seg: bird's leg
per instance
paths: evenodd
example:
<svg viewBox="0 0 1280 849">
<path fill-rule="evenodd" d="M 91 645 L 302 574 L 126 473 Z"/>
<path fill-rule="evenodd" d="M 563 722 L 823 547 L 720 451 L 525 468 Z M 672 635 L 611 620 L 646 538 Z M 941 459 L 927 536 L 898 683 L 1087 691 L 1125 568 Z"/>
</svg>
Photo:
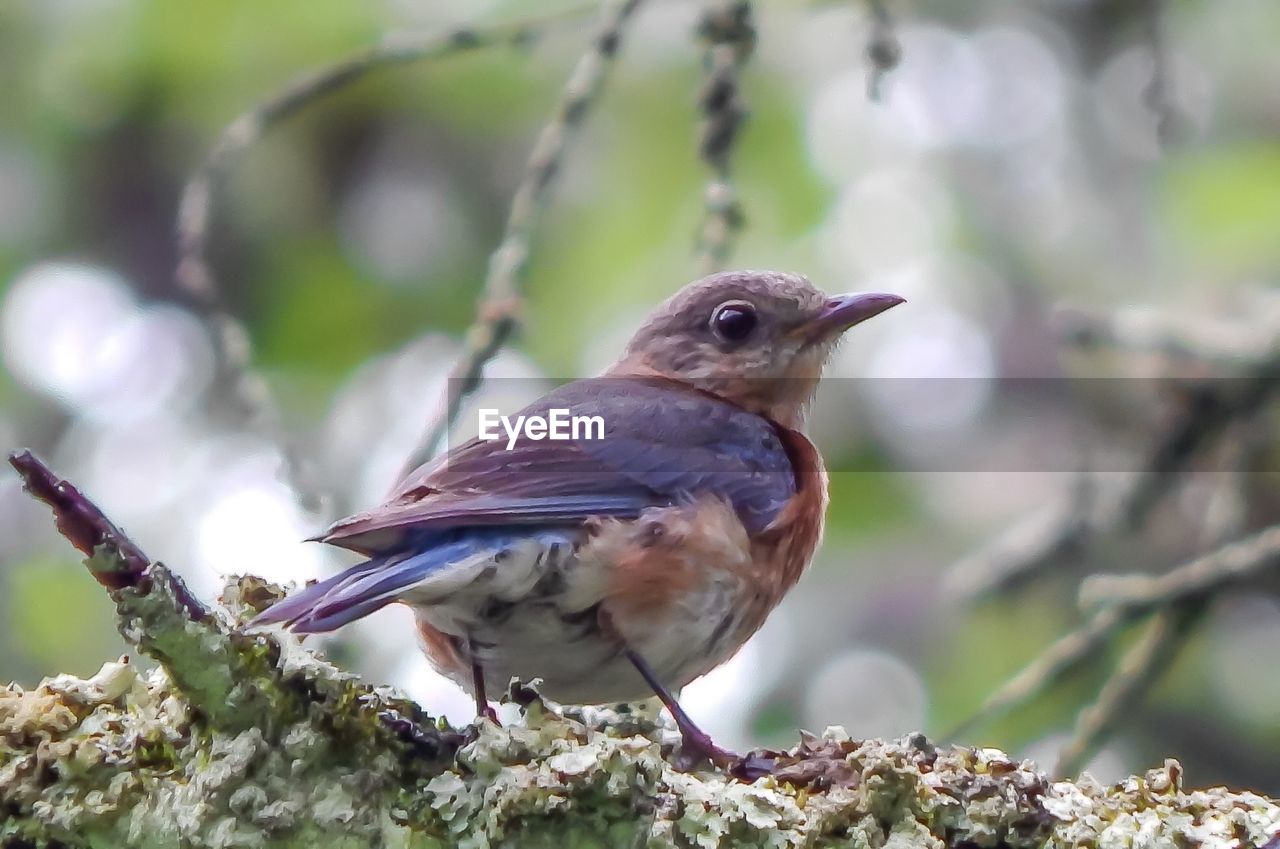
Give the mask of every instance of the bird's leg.
<svg viewBox="0 0 1280 849">
<path fill-rule="evenodd" d="M 500 724 L 496 711 L 487 701 L 483 668 L 480 662 L 474 639 L 468 637 L 468 652 L 473 682 L 473 694 L 475 699 L 477 716 L 484 716 L 496 724 Z"/>
<path fill-rule="evenodd" d="M 640 655 L 631 649 L 625 649 L 625 655 L 649 685 L 671 714 L 683 739 L 683 749 L 686 754 L 693 755 L 697 759 L 704 757 L 718 767 L 727 768 L 735 767 L 745 760 L 735 753 L 716 745 L 708 734 L 699 728 L 681 707 L 675 697 L 659 679 L 652 669 Z"/>
</svg>

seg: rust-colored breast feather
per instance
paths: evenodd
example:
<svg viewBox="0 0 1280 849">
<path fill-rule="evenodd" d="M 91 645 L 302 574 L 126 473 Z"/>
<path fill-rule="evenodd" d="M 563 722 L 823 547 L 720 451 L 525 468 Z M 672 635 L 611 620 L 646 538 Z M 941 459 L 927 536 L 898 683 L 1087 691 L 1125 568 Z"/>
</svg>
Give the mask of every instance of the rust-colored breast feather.
<svg viewBox="0 0 1280 849">
<path fill-rule="evenodd" d="M 769 587 L 770 595 L 779 600 L 795 585 L 807 567 L 821 540 L 828 498 L 827 475 L 820 453 L 805 435 L 796 430 L 779 429 L 795 469 L 797 492 L 765 531 L 753 540 L 753 561 L 763 566 L 758 578 L 773 585 Z"/>
<path fill-rule="evenodd" d="M 709 615 L 714 604 L 713 585 L 728 583 L 737 587 L 733 604 L 736 611 L 731 641 L 738 645 L 755 632 L 804 572 L 820 541 L 827 498 L 827 477 L 818 451 L 799 431 L 781 430 L 796 474 L 797 491 L 765 531 L 750 536 L 730 505 L 713 497 L 694 506 L 654 510 L 638 523 L 608 522 L 582 552 L 589 560 L 598 558 L 612 565 L 604 610 L 616 628 L 629 638 L 627 631 Z"/>
<path fill-rule="evenodd" d="M 582 552 L 585 560 L 600 559 L 611 564 L 606 606 L 612 615 L 623 618 L 646 617 L 660 618 L 677 612 L 682 604 L 689 604 L 718 572 L 742 573 L 751 571 L 751 544 L 745 528 L 731 507 L 719 498 L 710 497 L 694 505 L 653 508 L 637 522 L 608 522 Z"/>
</svg>

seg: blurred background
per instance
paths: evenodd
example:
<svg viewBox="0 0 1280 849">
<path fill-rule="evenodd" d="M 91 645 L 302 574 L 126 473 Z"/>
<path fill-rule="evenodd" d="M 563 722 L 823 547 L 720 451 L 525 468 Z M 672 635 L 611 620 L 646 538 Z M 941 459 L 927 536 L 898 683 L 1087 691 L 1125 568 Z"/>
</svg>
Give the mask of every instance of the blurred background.
<svg viewBox="0 0 1280 849">
<path fill-rule="evenodd" d="M 887 24 L 864 2 L 755 3 L 756 49 L 741 77 L 749 115 L 731 161 L 746 222 L 730 265 L 802 271 L 829 291 L 872 289 L 903 294 L 910 304 L 851 333 L 813 410 L 812 430 L 834 472 L 826 543 L 814 568 L 739 657 L 685 691 L 687 708 L 728 746 L 790 745 L 797 729 L 842 724 L 854 735 L 944 734 L 972 715 L 999 684 L 1083 620 L 1075 597 L 1082 577 L 1097 572 L 1166 571 L 1217 544 L 1273 523 L 1280 511 L 1265 404 L 1234 421 L 1145 521 L 1052 561 L 1018 585 L 977 587 L 987 544 L 1078 485 L 1080 467 L 1107 477 L 1140 470 L 1170 412 L 1162 383 L 1191 375 L 1240 376 L 1273 350 L 1280 325 L 1280 5 L 1272 2 L 985 1 L 890 3 Z M 229 311 L 243 322 L 279 421 L 265 425 L 227 400 L 208 326 L 174 282 L 180 191 L 227 123 L 297 75 L 375 43 L 381 36 L 546 14 L 548 3 L 459 0 L 184 0 L 17 0 L 0 7 L 0 447 L 31 447 L 82 488 L 147 551 L 212 599 L 228 574 L 250 572 L 283 582 L 325 576 L 350 560 L 302 540 L 342 513 L 380 501 L 436 410 L 532 142 L 593 29 L 591 14 L 559 22 L 524 49 L 498 47 L 382 71 L 303 108 L 238 160 L 216 192 L 208 257 Z M 531 252 L 524 331 L 490 366 L 482 403 L 509 409 L 557 382 L 604 368 L 651 306 L 700 273 L 692 257 L 709 172 L 697 153 L 702 56 L 696 3 L 655 0 L 638 10 L 604 94 L 562 167 Z M 1089 768 L 1106 781 L 1177 756 L 1193 785 L 1224 782 L 1280 795 L 1280 600 L 1265 583 L 1215 597 L 1154 686 L 1124 716 Z M 88 675 L 124 650 L 105 597 L 7 467 L 0 474 L 0 678 L 27 686 L 56 671 Z M 1052 762 L 1135 635 L 1124 630 L 1038 698 L 968 730 L 963 739 Z M 431 671 L 406 638 L 408 612 L 389 608 L 319 644 L 340 663 L 397 686 L 457 723 L 471 720 L 471 700 Z M 868 45 L 898 46 L 902 61 L 874 87 Z"/>
</svg>

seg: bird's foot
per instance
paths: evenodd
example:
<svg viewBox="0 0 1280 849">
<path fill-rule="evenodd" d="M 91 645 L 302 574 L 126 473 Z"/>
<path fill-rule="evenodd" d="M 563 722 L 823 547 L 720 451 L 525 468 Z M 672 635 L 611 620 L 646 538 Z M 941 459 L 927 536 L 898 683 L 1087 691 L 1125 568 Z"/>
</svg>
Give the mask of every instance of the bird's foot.
<svg viewBox="0 0 1280 849">
<path fill-rule="evenodd" d="M 483 730 L 483 725 L 486 721 L 498 728 L 502 727 L 495 709 L 487 703 L 482 706 L 478 705 L 476 719 L 465 728 L 466 743 L 474 742 L 480 738 Z"/>
<path fill-rule="evenodd" d="M 761 777 L 771 774 L 776 766 L 776 760 L 765 751 L 755 751 L 740 755 L 716 744 L 703 732 L 686 730 L 682 735 L 683 743 L 675 755 L 674 764 L 680 771 L 690 771 L 706 760 L 735 778 L 750 783 Z"/>
<path fill-rule="evenodd" d="M 736 762 L 728 768 L 728 772 L 737 779 L 750 783 L 764 776 L 773 775 L 778 766 L 778 761 L 771 753 L 763 750 L 754 750 L 738 758 Z"/>
</svg>

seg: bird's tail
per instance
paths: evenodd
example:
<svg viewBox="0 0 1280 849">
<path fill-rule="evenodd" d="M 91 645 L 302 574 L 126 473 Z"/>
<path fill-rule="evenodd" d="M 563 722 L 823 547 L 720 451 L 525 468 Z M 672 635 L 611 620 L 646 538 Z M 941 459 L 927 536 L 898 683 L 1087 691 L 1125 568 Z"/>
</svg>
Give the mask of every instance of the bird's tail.
<svg viewBox="0 0 1280 849">
<path fill-rule="evenodd" d="M 337 575 L 310 585 L 282 600 L 261 613 L 250 622 L 251 626 L 280 624 L 303 633 L 328 631 L 373 612 L 393 600 L 393 598 L 377 599 L 368 598 L 360 600 L 351 599 L 349 591 L 352 586 L 377 573 L 398 555 L 382 555 L 356 565 Z M 344 600 L 340 606 L 334 606 L 340 600 Z"/>
<path fill-rule="evenodd" d="M 448 539 L 436 535 L 420 538 L 407 548 L 376 556 L 335 576 L 311 585 L 277 603 L 252 620 L 251 625 L 283 624 L 295 632 L 308 633 L 331 631 L 367 615 L 399 599 L 410 589 L 414 589 L 414 600 L 430 601 L 434 597 L 445 597 L 473 580 L 485 564 L 491 564 L 505 552 L 523 548 L 541 549 L 568 541 L 565 533 L 556 531 L 529 532 L 492 529 L 469 529 Z"/>
</svg>

